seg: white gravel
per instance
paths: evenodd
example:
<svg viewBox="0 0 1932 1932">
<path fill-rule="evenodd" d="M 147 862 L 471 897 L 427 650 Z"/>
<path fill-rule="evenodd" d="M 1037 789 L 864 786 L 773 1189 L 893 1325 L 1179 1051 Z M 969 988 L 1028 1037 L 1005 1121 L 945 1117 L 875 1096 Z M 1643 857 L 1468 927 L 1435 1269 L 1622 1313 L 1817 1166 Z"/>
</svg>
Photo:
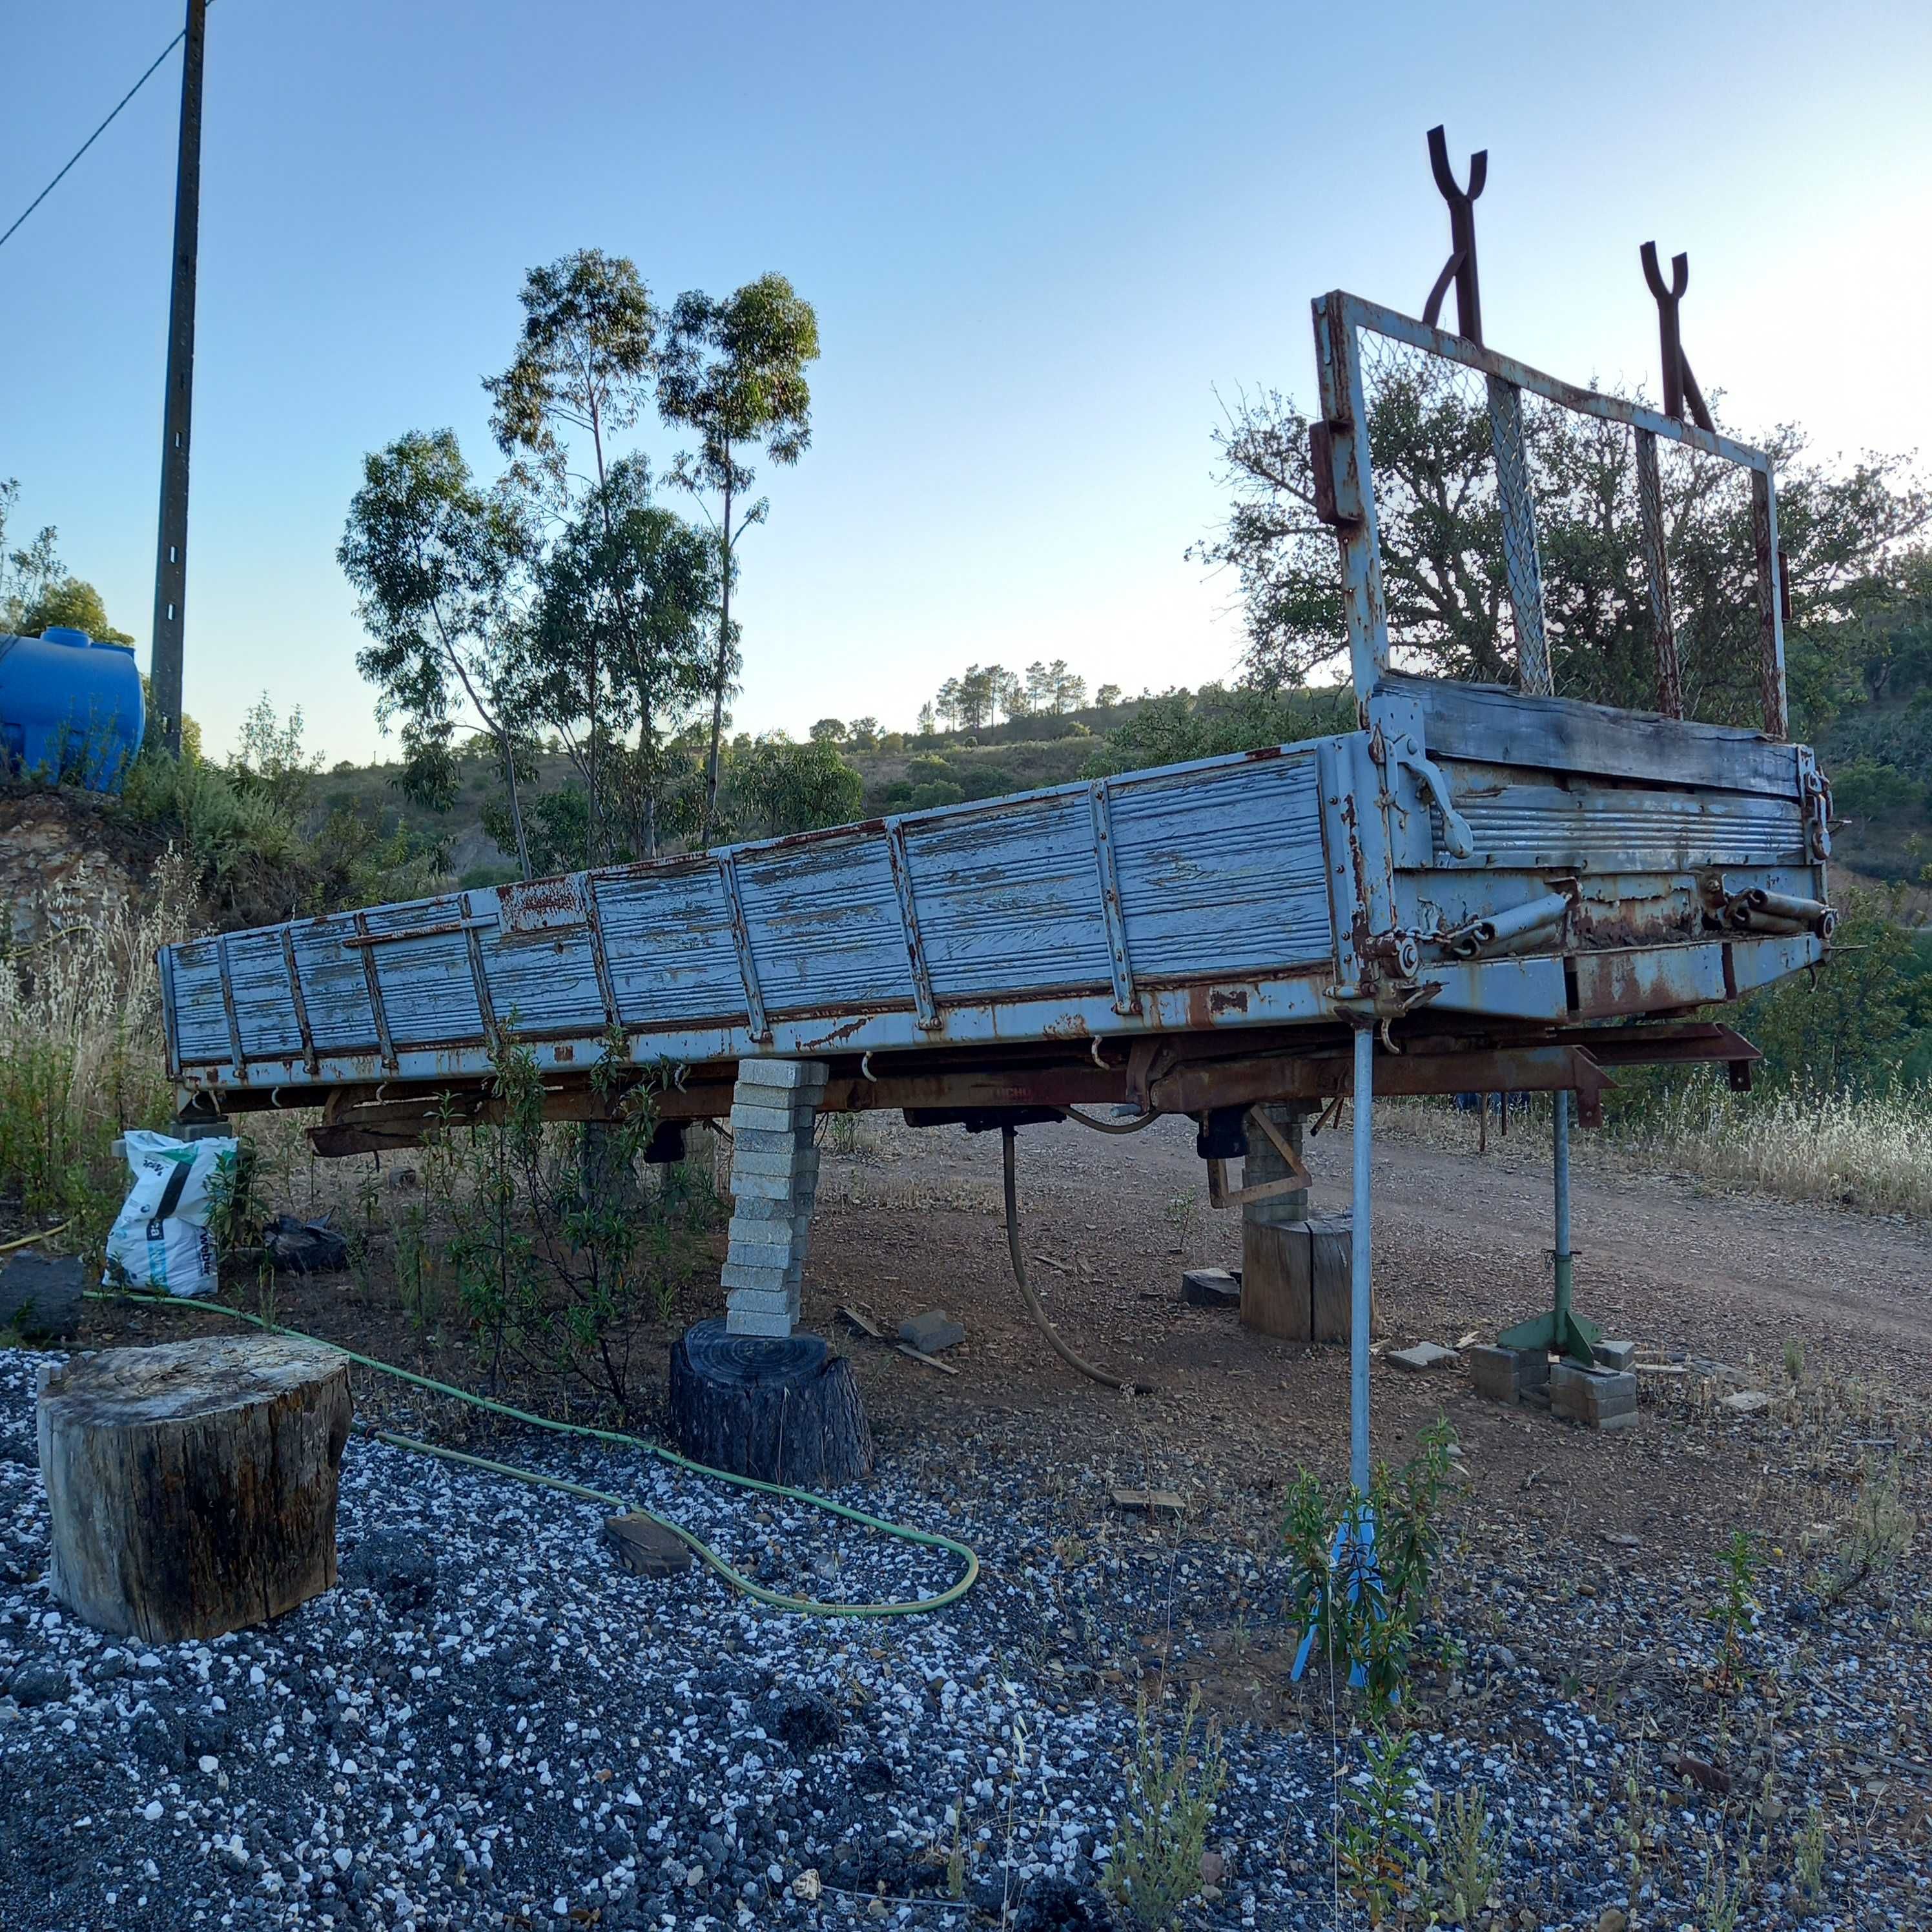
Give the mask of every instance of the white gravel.
<svg viewBox="0 0 1932 1932">
<path fill-rule="evenodd" d="M 1109 1845 L 1134 1727 L 1130 1690 L 1106 1678 L 1151 1628 L 1224 1624 L 1234 1596 L 1278 1599 L 1280 1584 L 1246 1551 L 1144 1540 L 1057 1554 L 1070 1505 L 1021 1460 L 956 1451 L 975 1474 L 944 1506 L 889 1456 L 854 1502 L 975 1544 L 986 1573 L 964 1603 L 937 1616 L 879 1622 L 780 1616 L 749 1603 L 698 1566 L 667 1583 L 632 1577 L 601 1540 L 602 1508 L 352 1437 L 342 1472 L 340 1587 L 266 1628 L 156 1649 L 100 1636 L 54 1606 L 42 1578 L 48 1533 L 32 1432 L 32 1355 L 0 1352 L 0 1922 L 11 1932 L 124 1932 L 127 1928 L 730 1928 L 885 1922 L 937 1928 L 994 1923 L 1004 1898 L 1020 1932 L 1103 1924 L 1096 1871 Z M 1623 1896 L 1609 1814 L 1640 1746 L 1548 1685 L 1518 1705 L 1509 1748 L 1448 1728 L 1417 1740 L 1424 1792 L 1480 1783 L 1508 1840 L 1513 1885 L 1543 1927 L 1594 1925 L 1601 1906 Z M 628 1496 L 674 1516 L 775 1588 L 848 1598 L 934 1594 L 953 1579 L 957 1560 L 598 1447 L 512 1435 L 484 1451 Z M 1331 1923 L 1327 1836 L 1334 1771 L 1324 1736 L 1236 1724 L 1227 1738 L 1231 1780 L 1210 1836 L 1226 1862 L 1217 1894 L 1191 1908 L 1192 1926 L 1286 1928 Z M 968 1868 L 964 1901 L 944 1896 L 956 1805 Z M 1924 1874 L 1891 1875 L 1898 1924 L 1924 1903 Z M 1466 1666 L 1472 1687 L 1521 1667 L 1486 1648 Z M 1766 1896 L 1738 1924 L 1795 1922 Z M 1688 1898 L 1646 1922 L 1693 1922 Z M 794 1886 L 808 1871 L 822 1882 L 815 1901 Z"/>
</svg>

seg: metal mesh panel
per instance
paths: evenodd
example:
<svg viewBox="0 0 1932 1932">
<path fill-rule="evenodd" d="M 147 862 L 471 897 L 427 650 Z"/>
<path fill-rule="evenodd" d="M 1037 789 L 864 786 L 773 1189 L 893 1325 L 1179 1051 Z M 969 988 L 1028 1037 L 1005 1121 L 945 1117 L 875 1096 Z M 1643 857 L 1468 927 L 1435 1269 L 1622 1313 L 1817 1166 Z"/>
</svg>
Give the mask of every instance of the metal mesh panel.
<svg viewBox="0 0 1932 1932">
<path fill-rule="evenodd" d="M 1392 662 L 1400 669 L 1720 722 L 1757 724 L 1768 713 L 1750 476 L 1732 463 L 1560 404 L 1369 328 L 1358 345 Z M 1646 503 L 1646 476 L 1654 473 L 1654 500 Z"/>
</svg>

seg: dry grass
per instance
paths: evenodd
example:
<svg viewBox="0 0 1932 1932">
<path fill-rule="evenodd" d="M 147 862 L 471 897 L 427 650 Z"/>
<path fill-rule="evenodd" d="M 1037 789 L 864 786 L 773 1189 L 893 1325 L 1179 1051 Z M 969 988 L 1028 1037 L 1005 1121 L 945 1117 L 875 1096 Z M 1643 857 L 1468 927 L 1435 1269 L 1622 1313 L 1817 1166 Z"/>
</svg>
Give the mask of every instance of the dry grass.
<svg viewBox="0 0 1932 1932">
<path fill-rule="evenodd" d="M 1932 1217 L 1932 1094 L 1913 1088 L 1865 1099 L 1820 1096 L 1798 1090 L 1742 1108 L 1714 1084 L 1694 1085 L 1666 1096 L 1616 1135 L 1618 1142 L 1630 1150 L 1706 1178 L 1748 1186 L 1788 1199 L 1853 1206 L 1868 1212 Z"/>
<path fill-rule="evenodd" d="M 121 907 L 98 922 L 66 925 L 52 907 L 52 939 L 0 956 L 0 1196 L 32 1219 L 52 1214 L 71 1218 L 83 1243 L 102 1232 L 120 1192 L 110 1143 L 123 1126 L 161 1125 L 172 1111 L 165 1074 L 155 947 L 187 932 L 194 916 L 192 882 L 187 865 L 171 855 L 160 862 L 146 908 Z"/>
<path fill-rule="evenodd" d="M 1908 1086 L 1874 1097 L 1827 1096 L 1798 1090 L 1742 1102 L 1713 1078 L 1665 1093 L 1576 1144 L 1579 1160 L 1588 1163 L 1600 1149 L 1708 1180 L 1753 1189 L 1791 1201 L 1853 1207 L 1866 1212 L 1932 1219 L 1932 1090 Z M 1438 1100 L 1395 1100 L 1377 1103 L 1378 1126 L 1434 1148 L 1472 1154 L 1478 1148 L 1478 1121 Z M 1490 1151 L 1547 1157 L 1550 1130 L 1546 1103 L 1539 1097 L 1527 1111 L 1512 1116 L 1506 1138 L 1493 1112 L 1488 1126 Z"/>
</svg>

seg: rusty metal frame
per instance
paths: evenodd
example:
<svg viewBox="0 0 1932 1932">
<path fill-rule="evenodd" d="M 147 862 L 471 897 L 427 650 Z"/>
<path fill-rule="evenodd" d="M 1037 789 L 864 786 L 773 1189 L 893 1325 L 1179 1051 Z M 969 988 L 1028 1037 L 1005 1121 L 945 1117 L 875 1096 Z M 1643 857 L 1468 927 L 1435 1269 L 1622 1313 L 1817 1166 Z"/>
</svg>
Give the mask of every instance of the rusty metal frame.
<svg viewBox="0 0 1932 1932">
<path fill-rule="evenodd" d="M 884 820 L 884 836 L 914 992 L 916 1027 L 923 1032 L 935 1031 L 940 1024 L 917 916 L 916 899 L 902 819 L 894 816 Z"/>
<path fill-rule="evenodd" d="M 1313 1178 L 1298 1154 L 1262 1106 L 1251 1106 L 1246 1112 L 1244 1124 L 1251 1133 L 1258 1128 L 1270 1142 L 1288 1169 L 1286 1177 L 1232 1190 L 1226 1186 L 1226 1161 L 1214 1157 L 1206 1162 L 1210 1204 L 1216 1210 L 1304 1192 L 1313 1185 Z"/>
<path fill-rule="evenodd" d="M 228 934 L 218 934 L 215 944 L 220 992 L 230 1040 L 232 1067 L 237 1078 L 242 1078 L 249 1063 L 242 1034 L 236 1000 Z"/>
<path fill-rule="evenodd" d="M 753 1040 L 764 1043 L 772 1039 L 772 1030 L 766 1014 L 737 875 L 736 851 L 728 849 L 717 855 L 717 869 L 733 938 L 743 990 L 748 1030 Z"/>
<path fill-rule="evenodd" d="M 1658 440 L 1667 441 L 1744 469 L 1751 476 L 1760 614 L 1760 684 L 1765 731 L 1777 739 L 1785 736 L 1788 711 L 1774 466 L 1769 454 L 1691 421 L 1563 381 L 1472 340 L 1338 290 L 1312 303 L 1321 417 L 1312 437 L 1318 514 L 1335 527 L 1341 550 L 1344 604 L 1355 692 L 1365 703 L 1389 669 L 1390 655 L 1359 340 L 1364 332 L 1379 335 L 1482 374 L 1490 388 L 1492 434 L 1496 439 L 1512 603 L 1516 607 L 1519 638 L 1540 638 L 1540 584 L 1533 555 L 1533 506 L 1528 500 L 1527 474 L 1510 460 L 1520 446 L 1505 434 L 1524 392 L 1599 420 L 1623 424 L 1637 434 L 1640 506 L 1647 463 L 1654 467 Z M 1672 683 L 1662 672 L 1666 616 L 1652 587 L 1653 626 L 1659 641 L 1660 698 Z M 1539 665 L 1526 662 L 1526 688 L 1542 689 Z M 1659 556 L 1656 583 L 1667 586 L 1667 560 Z M 1519 524 L 1527 515 L 1532 544 L 1526 549 Z M 1651 574 L 1653 546 L 1646 536 L 1646 575 Z M 1681 707 L 1681 672 L 1674 680 Z M 1668 649 L 1674 668 L 1674 634 Z"/>
<path fill-rule="evenodd" d="M 1138 1014 L 1142 1006 L 1132 970 L 1112 828 L 1108 782 L 1103 777 L 1092 782 L 1089 794 L 1094 843 L 1109 955 L 1114 1011 L 1124 1017 Z"/>
<path fill-rule="evenodd" d="M 352 915 L 356 938 L 344 944 L 358 950 L 378 1040 L 380 1056 L 383 1066 L 392 1072 L 397 1070 L 400 1064 L 390 1030 L 386 1009 L 375 957 L 374 944 L 378 936 L 370 933 L 366 911 L 358 910 Z"/>
<path fill-rule="evenodd" d="M 1195 1118 L 1210 1108 L 1277 1102 L 1329 1105 L 1352 1092 L 1352 1039 L 1346 1025 L 1267 1031 L 1244 1040 L 1209 1032 L 1178 1035 L 1161 1042 L 1161 1061 L 1141 1070 L 1045 1043 L 1012 1048 L 995 1060 L 981 1050 L 911 1049 L 888 1054 L 836 1057 L 819 1106 L 823 1112 L 904 1109 L 994 1114 L 1134 1103 L 1137 1089 L 1143 1110 Z M 1387 1096 L 1438 1096 L 1461 1092 L 1574 1091 L 1586 1124 L 1625 1065 L 1719 1064 L 1747 1075 L 1758 1051 L 1731 1028 L 1709 1021 L 1509 1030 L 1455 1027 L 1426 1013 L 1396 1024 L 1394 1052 L 1377 1055 L 1376 1090 Z M 319 1151 L 341 1154 L 410 1145 L 440 1126 L 476 1124 L 501 1118 L 502 1102 L 485 1081 L 387 1082 L 338 1088 L 324 1101 L 320 1126 L 310 1130 Z M 731 1107 L 736 1063 L 643 1074 L 662 1120 L 685 1121 L 724 1118 Z M 544 1077 L 545 1118 L 566 1120 L 613 1118 L 626 1102 L 624 1094 L 599 1091 L 588 1072 L 550 1073 Z M 238 1089 L 230 1098 L 236 1112 L 274 1105 L 269 1093 Z M 1223 1199 L 1245 1198 L 1222 1182 Z"/>
<path fill-rule="evenodd" d="M 288 975 L 293 1011 L 296 1019 L 304 1064 L 312 1075 L 318 1070 L 319 1058 L 300 974 L 292 926 L 285 926 L 280 929 L 284 966 Z"/>
</svg>

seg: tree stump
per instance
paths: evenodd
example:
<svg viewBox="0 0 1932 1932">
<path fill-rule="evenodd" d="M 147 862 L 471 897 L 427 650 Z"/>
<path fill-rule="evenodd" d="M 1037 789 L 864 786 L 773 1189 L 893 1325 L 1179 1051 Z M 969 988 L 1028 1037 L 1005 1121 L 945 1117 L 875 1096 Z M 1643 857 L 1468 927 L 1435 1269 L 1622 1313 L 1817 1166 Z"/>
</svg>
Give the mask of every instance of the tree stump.
<svg viewBox="0 0 1932 1932">
<path fill-rule="evenodd" d="M 871 1474 L 874 1447 L 852 1365 L 820 1337 L 798 1332 L 784 1338 L 730 1335 L 722 1319 L 710 1319 L 689 1328 L 672 1350 L 670 1367 L 670 1408 L 680 1450 L 694 1460 L 759 1479 L 811 1489 L 832 1488 Z"/>
<path fill-rule="evenodd" d="M 52 1523 L 50 1585 L 56 1598 L 97 1629 L 154 1643 L 212 1637 L 284 1613 L 334 1584 L 338 1478 L 352 1408 L 346 1358 L 323 1345 L 264 1334 L 112 1351 L 74 1360 L 42 1390 L 37 1410 L 39 1454 Z"/>
</svg>

